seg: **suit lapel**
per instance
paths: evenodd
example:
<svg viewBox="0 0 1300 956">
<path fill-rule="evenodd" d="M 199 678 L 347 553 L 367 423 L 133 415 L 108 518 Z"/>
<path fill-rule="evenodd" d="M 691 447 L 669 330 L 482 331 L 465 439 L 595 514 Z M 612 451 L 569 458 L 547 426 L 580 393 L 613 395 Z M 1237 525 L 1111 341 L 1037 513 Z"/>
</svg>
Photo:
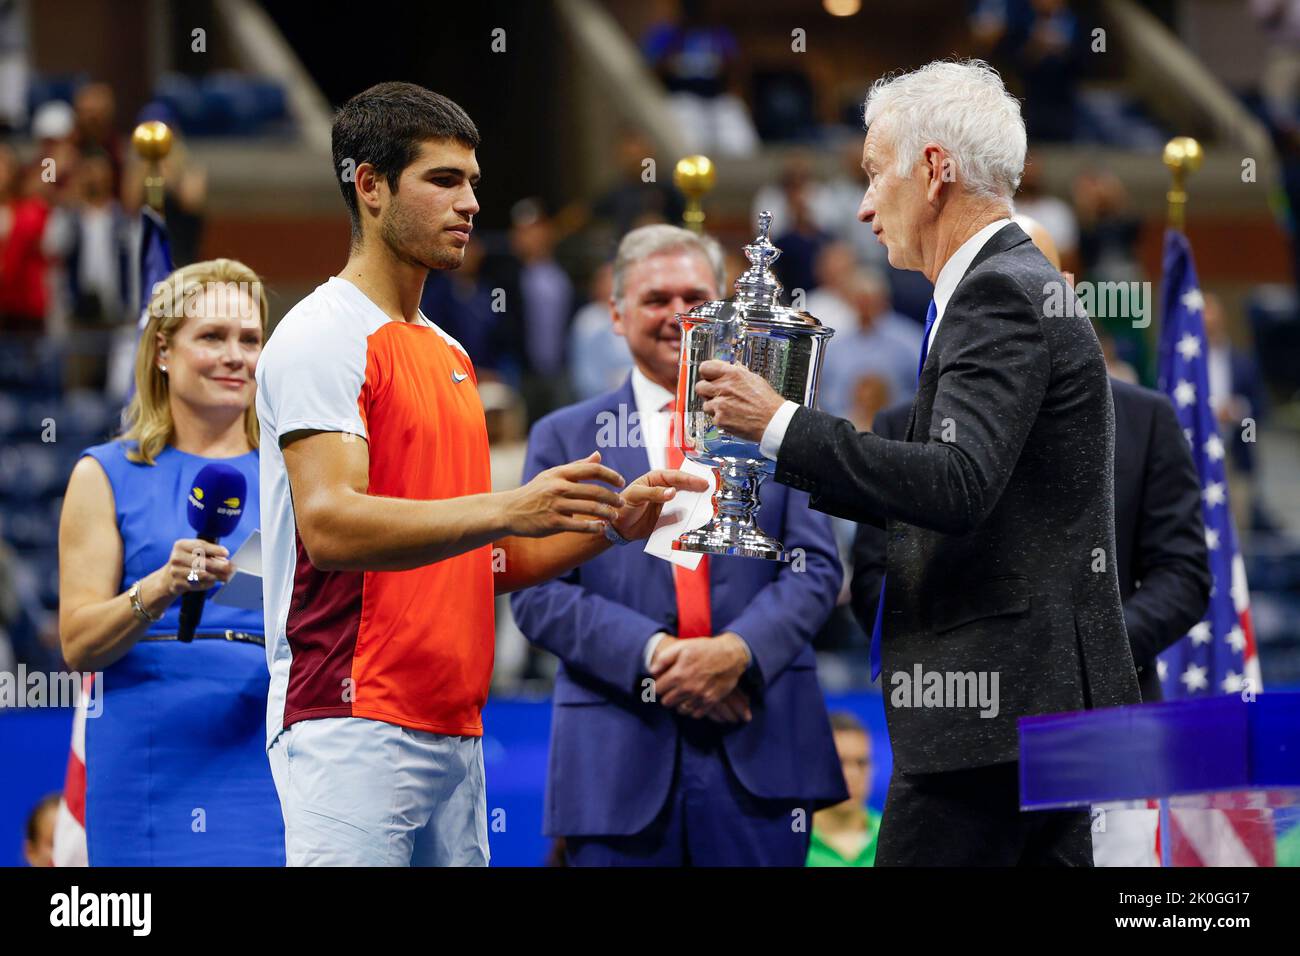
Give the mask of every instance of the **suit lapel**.
<svg viewBox="0 0 1300 956">
<path fill-rule="evenodd" d="M 610 447 L 597 447 L 602 457 L 602 463 L 620 473 L 629 483 L 650 469 L 644 429 L 639 416 L 633 417 L 637 411 L 636 401 L 629 374 L 622 387 L 609 395 L 612 403 L 603 410 L 613 416 L 617 425 L 615 442 Z"/>
<path fill-rule="evenodd" d="M 1028 235 L 1013 221 L 995 233 L 978 252 L 958 283 L 957 288 L 974 269 L 993 255 L 1004 252 L 1030 241 Z M 921 397 L 920 387 L 913 402 L 904 439 L 912 442 L 915 427 L 917 406 Z M 940 352 L 944 334 L 951 324 L 947 321 L 941 321 L 930 351 L 936 353 Z M 945 320 L 948 312 L 945 308 Z"/>
<path fill-rule="evenodd" d="M 595 447 L 601 452 L 602 463 L 622 475 L 628 484 L 650 470 L 646 431 L 638 416 L 632 417 L 638 411 L 630 374 L 621 388 L 609 394 L 609 403 L 596 414 L 611 414 L 617 424 L 615 442 L 607 447 Z M 651 557 L 650 562 L 657 568 L 649 573 L 663 576 L 670 596 L 676 594 L 670 563 Z M 623 547 L 627 551 L 636 549 L 635 557 L 639 559 L 644 545 L 639 542 Z M 596 435 L 603 431 L 597 426 Z"/>
</svg>

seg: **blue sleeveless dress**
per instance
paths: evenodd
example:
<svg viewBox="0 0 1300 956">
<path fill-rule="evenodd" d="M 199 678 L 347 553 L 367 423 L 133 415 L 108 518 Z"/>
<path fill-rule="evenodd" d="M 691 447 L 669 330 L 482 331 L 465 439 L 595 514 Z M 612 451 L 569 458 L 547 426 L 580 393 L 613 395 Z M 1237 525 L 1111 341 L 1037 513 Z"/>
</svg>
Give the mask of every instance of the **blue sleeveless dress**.
<svg viewBox="0 0 1300 956">
<path fill-rule="evenodd" d="M 100 714 L 85 721 L 87 855 L 92 866 L 284 866 L 283 818 L 265 750 L 265 716 L 269 677 L 263 645 L 197 637 L 192 643 L 142 640 L 102 674 Z M 233 554 L 260 525 L 258 452 L 227 459 L 209 459 L 165 447 L 152 467 L 127 460 L 127 445 L 118 439 L 84 450 L 102 466 L 113 488 L 117 526 L 123 540 L 123 571 L 119 592 L 166 563 L 176 539 L 196 537 L 187 519 L 186 500 L 192 481 L 202 467 L 217 460 L 241 470 L 248 482 L 246 509 L 233 535 L 219 542 Z M 197 633 L 264 633 L 263 613 L 222 606 L 207 600 Z M 175 634 L 179 624 L 179 597 L 145 635 Z"/>
</svg>

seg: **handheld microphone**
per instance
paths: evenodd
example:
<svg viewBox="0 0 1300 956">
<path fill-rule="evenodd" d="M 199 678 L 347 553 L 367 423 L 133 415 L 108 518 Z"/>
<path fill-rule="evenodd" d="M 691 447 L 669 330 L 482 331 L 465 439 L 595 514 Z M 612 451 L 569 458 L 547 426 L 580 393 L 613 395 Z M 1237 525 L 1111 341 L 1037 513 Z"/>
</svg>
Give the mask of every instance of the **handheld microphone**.
<svg viewBox="0 0 1300 956">
<path fill-rule="evenodd" d="M 244 507 L 247 485 L 244 475 L 233 466 L 217 463 L 207 465 L 198 472 L 187 499 L 187 518 L 199 539 L 214 544 L 222 537 L 229 536 L 239 523 Z M 210 591 L 190 591 L 183 596 L 177 638 L 183 642 L 191 642 L 201 619 L 204 602 Z"/>
</svg>

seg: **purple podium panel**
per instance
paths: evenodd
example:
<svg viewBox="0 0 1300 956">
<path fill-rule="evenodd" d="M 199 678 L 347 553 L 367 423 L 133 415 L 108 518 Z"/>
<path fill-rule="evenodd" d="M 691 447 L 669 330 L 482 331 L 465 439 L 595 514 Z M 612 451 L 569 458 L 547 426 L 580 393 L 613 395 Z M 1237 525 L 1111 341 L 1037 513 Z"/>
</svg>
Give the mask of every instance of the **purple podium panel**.
<svg viewBox="0 0 1300 956">
<path fill-rule="evenodd" d="M 1288 806 L 1300 800 L 1300 693 L 1261 693 L 1251 701 L 1228 695 L 1023 718 L 1019 721 L 1021 808 L 1035 810 L 1167 798 L 1187 806 Z"/>
</svg>

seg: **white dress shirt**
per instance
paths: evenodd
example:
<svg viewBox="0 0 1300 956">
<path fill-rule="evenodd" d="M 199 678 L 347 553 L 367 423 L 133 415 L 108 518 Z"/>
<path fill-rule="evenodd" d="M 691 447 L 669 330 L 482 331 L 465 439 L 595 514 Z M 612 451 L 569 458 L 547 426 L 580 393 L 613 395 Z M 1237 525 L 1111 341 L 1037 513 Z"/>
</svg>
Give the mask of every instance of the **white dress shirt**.
<svg viewBox="0 0 1300 956">
<path fill-rule="evenodd" d="M 636 407 L 628 412 L 636 411 L 651 470 L 666 468 L 666 450 L 671 422 L 671 413 L 664 408 L 675 400 L 675 393 L 649 379 L 640 368 L 634 366 L 631 373 L 631 383 Z"/>
<path fill-rule="evenodd" d="M 933 297 L 936 308 L 936 318 L 931 328 L 927 349 L 932 345 L 947 305 L 974 259 L 987 242 L 1002 228 L 1011 223 L 1010 219 L 1002 218 L 984 227 L 963 243 L 945 263 L 935 281 Z M 760 442 L 760 451 L 768 459 L 776 461 L 790 422 L 800 406 L 796 403 L 787 400 L 777 411 L 766 427 Z"/>
<path fill-rule="evenodd" d="M 646 450 L 651 470 L 666 468 L 666 451 L 672 415 L 664 408 L 675 400 L 675 394 L 649 379 L 638 367 L 634 366 L 631 375 L 632 387 L 641 434 Z M 655 651 L 667 632 L 657 632 L 648 639 L 643 651 L 643 668 L 649 674 Z"/>
<path fill-rule="evenodd" d="M 652 381 L 635 365 L 630 376 L 641 435 L 645 446 L 651 470 L 667 468 L 667 447 L 673 415 L 665 407 L 675 400 L 675 393 Z M 643 651 L 643 668 L 649 674 L 654 653 L 667 632 L 657 632 L 648 639 Z M 741 638 L 750 662 L 754 659 L 747 643 Z"/>
</svg>

